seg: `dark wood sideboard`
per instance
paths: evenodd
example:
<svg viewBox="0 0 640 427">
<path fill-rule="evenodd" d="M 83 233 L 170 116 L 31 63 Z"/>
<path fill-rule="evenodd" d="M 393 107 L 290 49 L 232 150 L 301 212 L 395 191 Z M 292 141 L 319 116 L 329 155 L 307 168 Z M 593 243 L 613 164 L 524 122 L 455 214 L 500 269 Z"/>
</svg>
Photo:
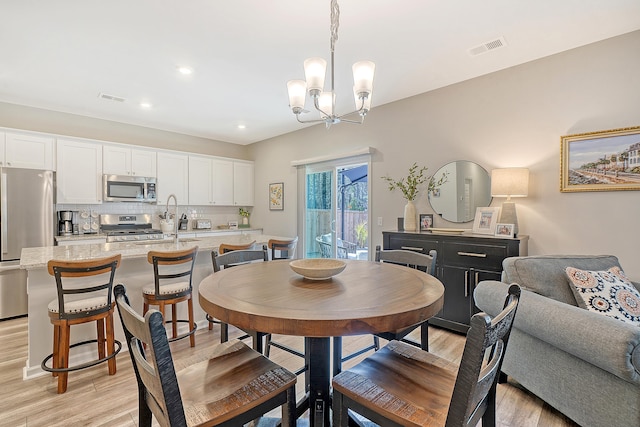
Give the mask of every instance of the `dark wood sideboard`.
<svg viewBox="0 0 640 427">
<path fill-rule="evenodd" d="M 475 234 L 448 234 L 425 232 L 383 231 L 383 248 L 411 250 L 427 254 L 432 250 L 437 250 L 436 276 L 444 284 L 445 290 L 444 308 L 428 323 L 466 334 L 469 327 L 471 315 L 479 311 L 474 304 L 473 293 L 477 284 L 484 280 L 501 280 L 502 262 L 505 258 L 515 256 L 526 256 L 528 249 L 528 236 L 521 235 L 514 239 Z"/>
</svg>

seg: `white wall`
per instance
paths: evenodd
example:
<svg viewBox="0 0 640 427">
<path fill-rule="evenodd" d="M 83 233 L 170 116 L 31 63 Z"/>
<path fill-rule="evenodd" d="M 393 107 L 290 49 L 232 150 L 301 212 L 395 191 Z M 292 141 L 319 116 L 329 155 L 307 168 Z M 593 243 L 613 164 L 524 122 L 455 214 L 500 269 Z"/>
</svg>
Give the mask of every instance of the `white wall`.
<svg viewBox="0 0 640 427">
<path fill-rule="evenodd" d="M 390 193 L 380 177 L 387 174 L 396 178 L 406 174 L 409 166 L 415 161 L 429 167 L 430 174 L 449 161 L 462 159 L 476 162 L 489 171 L 500 167 L 528 167 L 531 173 L 529 198 L 516 199 L 520 233 L 530 235 L 529 254 L 616 254 L 630 278 L 640 281 L 639 245 L 640 239 L 640 191 L 559 193 L 560 137 L 564 135 L 640 125 L 640 31 L 631 33 L 372 109 L 363 126 L 344 124 L 325 129 L 323 124 L 250 145 L 250 155 L 256 162 L 256 203 L 252 219 L 269 233 L 281 235 L 297 234 L 296 211 L 296 172 L 290 161 L 350 151 L 367 145 L 376 148 L 370 175 L 372 213 L 371 246 L 382 243 L 381 231 L 395 229 L 396 218 L 402 216 L 404 202 L 399 192 Z M 267 210 L 267 183 L 285 181 L 285 210 L 276 212 Z M 424 193 L 415 201 L 419 214 L 432 212 Z M 471 227 L 472 223 L 452 224 L 436 216 L 434 227 Z M 384 225 L 380 228 L 376 223 L 376 217 L 383 217 Z M 496 199 L 491 204 L 498 207 L 505 199 Z"/>
</svg>

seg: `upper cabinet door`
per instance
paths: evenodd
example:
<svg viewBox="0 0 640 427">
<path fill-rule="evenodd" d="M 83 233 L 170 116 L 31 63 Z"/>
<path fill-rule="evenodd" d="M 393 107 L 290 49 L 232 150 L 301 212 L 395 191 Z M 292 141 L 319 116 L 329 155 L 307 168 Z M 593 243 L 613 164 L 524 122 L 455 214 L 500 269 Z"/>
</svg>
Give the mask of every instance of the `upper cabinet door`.
<svg viewBox="0 0 640 427">
<path fill-rule="evenodd" d="M 189 203 L 192 205 L 213 205 L 212 184 L 212 160 L 210 157 L 202 156 L 189 156 Z"/>
<path fill-rule="evenodd" d="M 169 195 L 174 194 L 179 205 L 184 205 L 189 204 L 188 192 L 189 176 L 189 155 L 173 152 L 169 152 L 159 151 L 157 154 L 157 204 L 165 204 Z"/>
<path fill-rule="evenodd" d="M 57 156 L 58 168 L 56 176 L 57 198 L 57 203 L 94 204 L 102 203 L 102 145 L 94 143 L 77 141 L 59 140 L 57 142 Z"/>
<path fill-rule="evenodd" d="M 5 134 L 4 132 L 0 132 L 0 166 L 3 167 L 5 166 Z"/>
<path fill-rule="evenodd" d="M 11 133 L 6 133 L 5 149 L 3 166 L 18 168 L 38 169 L 47 170 L 54 170 L 53 156 L 54 146 L 54 138 L 51 137 L 27 134 Z"/>
<path fill-rule="evenodd" d="M 234 198 L 234 204 L 240 206 L 253 206 L 254 202 L 254 164 L 247 162 L 234 162 L 233 166 Z"/>
<path fill-rule="evenodd" d="M 149 150 L 133 148 L 117 145 L 104 145 L 103 150 L 103 173 L 113 175 L 130 175 L 148 177 L 156 177 L 156 170 L 157 166 L 156 153 L 154 150 Z"/>
<path fill-rule="evenodd" d="M 234 161 L 216 158 L 213 161 L 213 204 L 220 206 L 230 206 L 234 204 L 234 196 L 233 191 L 234 187 L 233 170 L 233 162 Z"/>
<path fill-rule="evenodd" d="M 119 146 L 103 145 L 103 173 L 110 175 L 131 175 L 131 149 L 129 148 Z"/>
<path fill-rule="evenodd" d="M 131 149 L 131 169 L 132 175 L 146 177 L 156 177 L 157 173 L 157 158 L 155 150 L 135 149 Z"/>
</svg>

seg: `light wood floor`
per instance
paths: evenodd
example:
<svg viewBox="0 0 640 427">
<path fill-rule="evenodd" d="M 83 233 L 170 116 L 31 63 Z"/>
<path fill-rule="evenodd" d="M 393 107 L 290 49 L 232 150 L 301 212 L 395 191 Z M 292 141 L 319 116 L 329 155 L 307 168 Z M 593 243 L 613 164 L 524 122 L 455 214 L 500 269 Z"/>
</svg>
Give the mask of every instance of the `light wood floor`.
<svg viewBox="0 0 640 427">
<path fill-rule="evenodd" d="M 25 381 L 21 380 L 27 352 L 27 328 L 26 317 L 0 321 L 0 427 L 79 426 L 137 426 L 137 385 L 128 353 L 123 351 L 117 358 L 117 375 L 108 376 L 106 364 L 70 373 L 68 391 L 60 396 L 56 392 L 56 379 L 48 375 Z M 498 385 L 497 411 L 500 426 L 535 427 L 573 427 L 577 425 L 534 396 L 512 383 Z M 464 336 L 436 328 L 430 328 L 430 350 L 437 355 L 459 363 L 464 343 Z M 220 340 L 218 326 L 213 331 L 203 330 L 197 332 L 196 347 L 191 349 L 186 339 L 171 344 L 174 358 L 178 360 L 202 352 L 206 352 Z M 303 360 L 272 347 L 271 359 L 292 370 L 299 368 Z M 372 338 L 365 336 L 345 338 L 343 343 L 345 353 L 369 344 Z M 273 337 L 283 342 L 302 347 L 302 339 L 294 337 Z M 304 377 L 300 376 L 298 380 L 298 394 L 303 394 Z M 356 363 L 357 359 L 348 362 L 345 367 Z"/>
</svg>

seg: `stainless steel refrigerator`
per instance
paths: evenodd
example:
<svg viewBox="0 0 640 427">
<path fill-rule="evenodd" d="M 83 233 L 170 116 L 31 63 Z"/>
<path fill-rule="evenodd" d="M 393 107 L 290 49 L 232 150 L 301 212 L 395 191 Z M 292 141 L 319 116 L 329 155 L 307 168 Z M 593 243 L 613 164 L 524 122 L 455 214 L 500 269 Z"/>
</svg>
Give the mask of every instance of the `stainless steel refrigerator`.
<svg viewBox="0 0 640 427">
<path fill-rule="evenodd" d="M 54 172 L 41 170 L 10 168 L 0 168 L 0 319 L 27 314 L 26 272 L 18 267 L 22 249 L 28 247 L 54 246 L 55 220 L 54 208 L 55 186 Z"/>
</svg>

